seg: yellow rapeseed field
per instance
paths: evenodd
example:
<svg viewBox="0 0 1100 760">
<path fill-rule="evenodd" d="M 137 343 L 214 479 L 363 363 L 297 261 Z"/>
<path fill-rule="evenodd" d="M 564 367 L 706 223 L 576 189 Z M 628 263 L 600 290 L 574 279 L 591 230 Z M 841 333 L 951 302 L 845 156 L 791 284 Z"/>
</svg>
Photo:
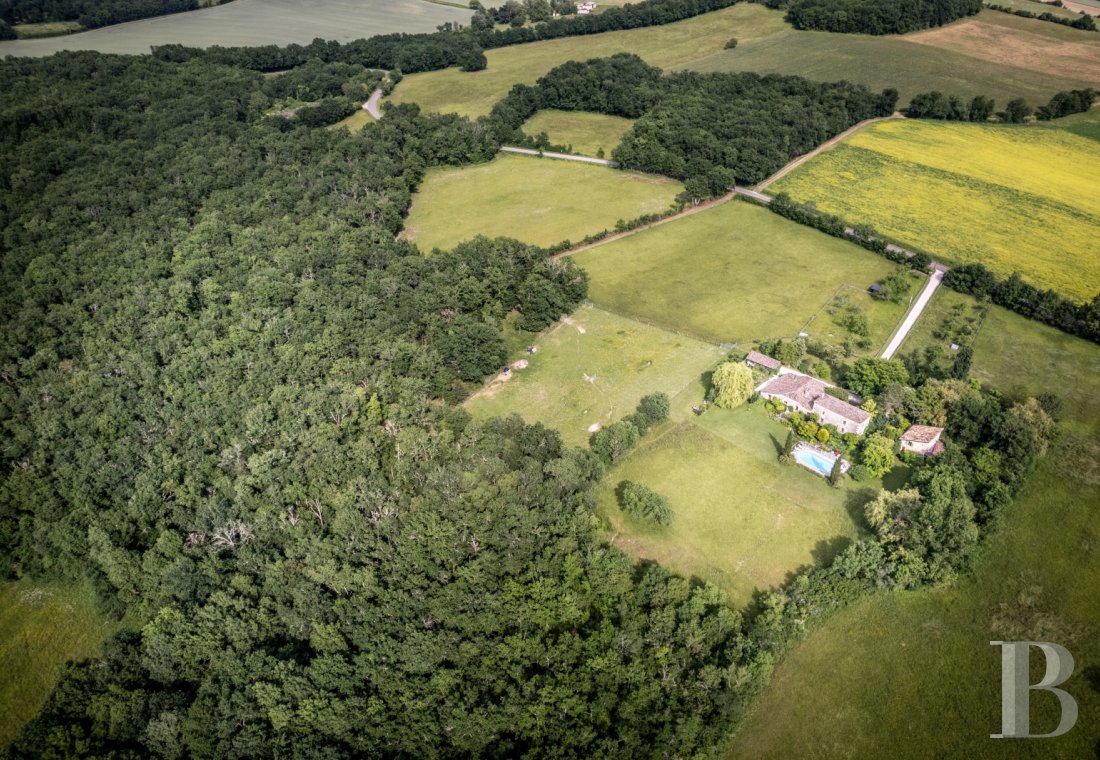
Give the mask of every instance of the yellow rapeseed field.
<svg viewBox="0 0 1100 760">
<path fill-rule="evenodd" d="M 821 210 L 840 215 L 850 222 L 868 222 L 887 235 L 925 250 L 948 264 L 980 262 L 1004 276 L 1018 270 L 1027 281 L 1083 301 L 1100 291 L 1100 143 L 1060 129 L 1031 126 L 992 126 L 907 120 L 883 122 L 860 132 L 835 149 L 825 152 L 772 187 L 800 201 L 814 201 Z"/>
</svg>

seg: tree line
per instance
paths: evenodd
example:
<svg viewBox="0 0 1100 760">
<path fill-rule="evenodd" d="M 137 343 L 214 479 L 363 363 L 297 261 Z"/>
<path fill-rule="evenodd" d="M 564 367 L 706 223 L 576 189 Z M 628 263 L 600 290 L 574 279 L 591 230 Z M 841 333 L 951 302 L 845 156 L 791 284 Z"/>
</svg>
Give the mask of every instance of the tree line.
<svg viewBox="0 0 1100 760">
<path fill-rule="evenodd" d="M 955 95 L 948 96 L 938 90 L 915 95 L 905 112 L 907 117 L 953 121 L 987 122 L 994 114 L 995 104 L 992 98 L 977 95 L 967 103 Z M 1055 94 L 1047 104 L 1033 110 L 1022 97 L 1009 100 L 1003 112 L 997 112 L 998 120 L 1008 123 L 1025 123 L 1033 113 L 1038 120 L 1045 121 L 1087 111 L 1091 108 L 1097 96 L 1096 91 L 1090 88 L 1076 90 L 1062 91 Z"/>
<path fill-rule="evenodd" d="M 1050 289 L 1043 290 L 1023 281 L 1018 272 L 1005 279 L 999 279 L 982 264 L 964 264 L 949 270 L 942 283 L 959 292 L 990 300 L 994 303 L 1029 318 L 1034 319 L 1090 341 L 1100 343 L 1100 293 L 1090 301 L 1079 304 Z M 868 225 L 848 226 L 840 217 L 822 213 L 807 205 L 795 203 L 786 193 L 778 193 L 768 206 L 772 211 L 792 220 L 814 227 L 837 237 L 842 237 L 893 260 L 923 270 L 931 263 L 929 256 L 921 251 L 910 257 L 898 249 L 890 249 L 881 235 Z"/>
<path fill-rule="evenodd" d="M 601 59 L 563 63 L 539 79 L 534 86 L 516 85 L 492 111 L 488 123 L 498 142 L 524 141 L 520 126 L 538 110 L 547 108 L 595 112 L 635 119 L 635 123 L 611 156 L 623 166 L 676 177 L 685 183 L 684 201 L 726 194 L 736 183 L 755 184 L 788 162 L 863 119 L 892 113 L 897 98 L 896 90 L 874 95 L 865 87 L 844 82 L 824 84 L 794 76 L 681 72 L 665 75 L 633 54 L 624 53 Z"/>
<path fill-rule="evenodd" d="M 1024 9 L 1014 9 L 1010 7 L 997 4 L 987 4 L 989 9 L 1025 18 L 1037 19 L 1060 24 L 1074 28 L 1089 31 L 1098 31 L 1094 19 L 1089 14 L 1082 12 L 1078 18 L 1073 19 L 1048 12 L 1037 13 Z M 1061 2 L 1053 4 L 1061 5 Z"/>
<path fill-rule="evenodd" d="M 982 0 L 766 0 L 765 5 L 774 8 L 787 8 L 786 18 L 796 29 L 815 30 L 844 33 L 881 35 L 888 34 L 902 34 L 926 28 L 941 26 L 969 15 L 977 14 L 982 8 Z"/>
<path fill-rule="evenodd" d="M 91 29 L 145 18 L 195 10 L 201 6 L 197 0 L 0 0 L 0 21 L 7 25 L 64 21 L 76 21 L 84 28 Z"/>
</svg>

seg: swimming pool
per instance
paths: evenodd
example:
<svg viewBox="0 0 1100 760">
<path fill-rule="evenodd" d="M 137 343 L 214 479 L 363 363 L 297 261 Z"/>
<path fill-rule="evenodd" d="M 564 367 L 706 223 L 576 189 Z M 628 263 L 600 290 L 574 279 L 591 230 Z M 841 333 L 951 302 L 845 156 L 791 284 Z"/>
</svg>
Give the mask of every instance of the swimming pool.
<svg viewBox="0 0 1100 760">
<path fill-rule="evenodd" d="M 835 458 L 809 447 L 803 446 L 799 446 L 794 450 L 793 455 L 796 461 L 803 466 L 825 477 L 830 475 L 835 462 Z"/>
</svg>

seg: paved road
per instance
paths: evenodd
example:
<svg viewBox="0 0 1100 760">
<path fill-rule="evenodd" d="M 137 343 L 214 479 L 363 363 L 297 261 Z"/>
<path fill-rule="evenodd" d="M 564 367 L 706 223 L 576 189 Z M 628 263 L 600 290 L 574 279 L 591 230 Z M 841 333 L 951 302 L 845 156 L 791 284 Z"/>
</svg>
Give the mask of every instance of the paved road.
<svg viewBox="0 0 1100 760">
<path fill-rule="evenodd" d="M 883 353 L 881 359 L 891 359 L 897 351 L 940 285 L 946 272 L 945 268 L 938 264 L 933 264 L 933 273 L 928 282 L 907 314 L 901 326 Z"/>
<path fill-rule="evenodd" d="M 791 161 L 771 176 L 754 186 L 754 190 L 761 191 L 821 152 L 829 149 L 855 132 L 873 123 L 886 120 L 904 118 L 900 112 L 896 112 L 888 117 L 879 117 L 865 120 L 858 123 L 840 133 L 811 151 Z"/>
<path fill-rule="evenodd" d="M 378 120 L 382 118 L 382 114 L 379 108 L 379 104 L 383 93 L 381 88 L 376 88 L 369 97 L 368 101 L 363 104 L 362 108 L 368 112 L 374 119 Z"/>
<path fill-rule="evenodd" d="M 516 147 L 502 146 L 499 151 L 505 152 L 563 160 L 568 160 L 586 163 L 613 167 L 618 166 L 618 162 L 610 160 L 567 154 L 543 151 Z"/>
</svg>

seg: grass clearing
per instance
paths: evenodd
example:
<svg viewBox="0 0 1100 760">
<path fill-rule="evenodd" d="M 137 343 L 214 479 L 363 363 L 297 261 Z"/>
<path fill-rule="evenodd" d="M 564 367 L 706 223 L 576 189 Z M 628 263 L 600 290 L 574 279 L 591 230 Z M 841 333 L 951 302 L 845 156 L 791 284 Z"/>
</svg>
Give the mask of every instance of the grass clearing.
<svg viewBox="0 0 1100 760">
<path fill-rule="evenodd" d="M 869 222 L 888 236 L 910 243 L 952 263 L 982 262 L 1003 276 L 1019 270 L 1027 280 L 1080 300 L 1090 299 L 1100 287 L 1100 183 L 1093 168 L 1100 162 L 1100 144 L 1065 129 L 937 123 L 914 120 L 898 120 L 874 124 L 830 151 L 824 152 L 778 182 L 773 188 L 854 222 Z"/>
<path fill-rule="evenodd" d="M 868 298 L 863 291 L 897 266 L 854 245 L 784 219 L 760 207 L 742 202 L 729 202 L 704 211 L 576 254 L 574 260 L 590 273 L 590 298 L 599 306 L 670 329 L 681 330 L 714 342 L 732 343 L 769 337 L 794 336 L 813 319 L 807 330 L 812 335 L 832 342 L 842 339 L 843 330 L 820 312 L 836 293 L 847 295 L 866 310 L 872 328 L 871 351 L 881 348 L 904 314 L 905 305 L 885 303 Z"/>
<path fill-rule="evenodd" d="M 56 22 L 28 23 L 15 25 L 13 28 L 20 39 L 35 39 L 52 37 L 71 34 L 82 31 L 83 27 L 76 21 L 58 21 Z"/>
<path fill-rule="evenodd" d="M 654 560 L 680 573 L 701 578 L 723 588 L 737 607 L 748 604 L 755 589 L 771 589 L 803 566 L 827 562 L 860 534 L 852 512 L 862 505 L 861 489 L 831 489 L 822 478 L 801 467 L 779 465 L 776 451 L 786 433 L 781 425 L 770 420 L 760 406 L 753 406 L 731 411 L 712 409 L 696 423 L 671 424 L 643 444 L 609 472 L 598 489 L 599 514 L 608 521 L 613 544 L 637 557 Z M 675 514 L 671 525 L 663 528 L 620 512 L 613 492 L 622 479 L 641 482 L 669 498 Z M 722 429 L 722 435 L 712 432 L 710 428 Z"/>
<path fill-rule="evenodd" d="M 611 151 L 618 146 L 626 132 L 632 127 L 633 121 L 625 118 L 594 113 L 553 110 L 544 110 L 537 113 L 523 125 L 523 132 L 534 138 L 543 131 L 547 134 L 552 144 L 571 146 L 573 154 L 596 157 L 602 149 L 602 156 L 610 157 Z"/>
<path fill-rule="evenodd" d="M 952 588 L 871 597 L 829 619 L 783 661 L 731 750 L 729 758 L 860 757 L 889 756 L 1003 758 L 1089 757 L 1100 740 L 1100 723 L 1087 717 L 1100 714 L 1100 694 L 1082 672 L 1100 649 L 1100 533 L 1095 516 L 1100 500 L 1100 347 L 993 306 L 975 344 L 974 376 L 1012 394 L 1054 391 L 1065 397 L 1067 411 L 1062 434 L 1005 516 L 1001 530 L 986 544 L 973 574 Z M 1059 641 L 1078 657 L 1078 671 L 1063 687 L 1078 700 L 1081 718 L 1075 728 L 1063 737 L 1036 742 L 1005 742 L 988 738 L 1000 727 L 1000 652 L 987 642 L 998 639 Z M 1032 731 L 1051 731 L 1057 719 L 1056 700 L 1033 699 Z"/>
<path fill-rule="evenodd" d="M 1006 6 L 1014 10 L 1023 10 L 1038 14 L 1048 12 L 1056 16 L 1073 20 L 1079 18 L 1080 14 L 1063 7 L 1047 2 L 1041 2 L 1038 0 L 989 0 L 992 4 L 997 5 Z"/>
<path fill-rule="evenodd" d="M 447 248 L 478 235 L 511 237 L 535 245 L 548 246 L 570 239 L 577 240 L 615 226 L 616 222 L 667 210 L 683 186 L 671 179 L 576 162 L 516 155 L 500 155 L 491 162 L 469 167 L 430 170 L 414 197 L 403 235 L 426 252 L 436 248 Z"/>
<path fill-rule="evenodd" d="M 521 354 L 530 362 L 527 368 L 515 371 L 510 381 L 492 383 L 465 404 L 476 417 L 488 417 L 519 413 L 528 423 L 540 422 L 561 432 L 564 441 L 571 445 L 587 445 L 591 425 L 606 425 L 632 412 L 642 396 L 661 390 L 673 398 L 689 386 L 697 389 L 696 396 L 702 397 L 701 377 L 726 355 L 716 346 L 655 328 L 593 307 L 581 307 L 568 319 L 533 341 L 539 348 L 534 355 Z"/>
<path fill-rule="evenodd" d="M 333 129 L 344 128 L 351 132 L 357 132 L 375 120 L 366 109 L 361 108 L 354 113 L 340 121 L 328 126 L 327 129 Z"/>
<path fill-rule="evenodd" d="M 18 581 L 0 583 L 0 670 L 4 675 L 0 682 L 0 748 L 13 740 L 23 724 L 35 716 L 54 685 L 57 670 L 65 661 L 93 656 L 99 652 L 102 641 L 120 626 L 115 622 L 105 619 L 96 606 L 94 592 L 85 585 L 71 586 Z"/>
<path fill-rule="evenodd" d="M 795 30 L 783 20 L 783 12 L 768 9 L 758 4 L 746 3 L 664 26 L 547 41 L 486 51 L 488 66 L 485 71 L 466 73 L 454 69 L 408 75 L 391 96 L 398 102 L 416 102 L 429 111 L 454 112 L 473 117 L 486 114 L 517 82 L 531 83 L 560 63 L 628 52 L 636 53 L 649 63 L 667 70 L 750 71 L 800 75 L 820 81 L 846 80 L 866 84 L 877 91 L 890 86 L 899 89 L 903 105 L 918 92 L 936 89 L 969 97 L 980 94 L 994 97 L 1001 106 L 1013 97 L 1024 97 L 1036 104 L 1047 101 L 1055 92 L 1095 85 L 1095 79 L 1073 69 L 1052 70 L 1040 61 L 1033 70 L 1017 61 L 986 60 L 965 49 L 958 50 L 911 42 L 912 36 L 879 37 Z M 1049 23 L 1018 18 L 985 10 L 977 17 L 995 30 L 1003 30 L 1003 43 L 1021 46 L 1049 43 L 1044 50 L 1053 54 L 1063 28 Z M 1070 29 L 1075 39 L 1100 47 L 1097 35 Z M 738 38 L 736 50 L 723 49 L 730 37 Z"/>
</svg>

